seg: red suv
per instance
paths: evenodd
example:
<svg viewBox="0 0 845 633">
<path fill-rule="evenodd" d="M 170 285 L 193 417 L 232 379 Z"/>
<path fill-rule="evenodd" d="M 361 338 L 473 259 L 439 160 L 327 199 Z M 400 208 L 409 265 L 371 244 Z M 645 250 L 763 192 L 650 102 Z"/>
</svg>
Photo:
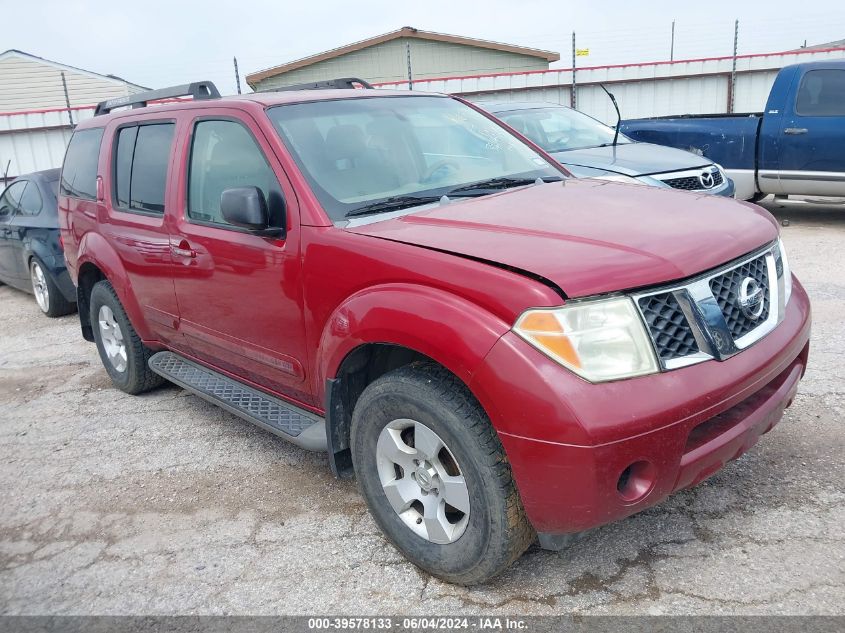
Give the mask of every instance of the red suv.
<svg viewBox="0 0 845 633">
<path fill-rule="evenodd" d="M 325 452 L 336 476 L 355 475 L 373 516 L 389 539 L 415 564 L 440 578 L 463 584 L 482 582 L 507 567 L 538 537 L 542 547 L 561 550 L 575 533 L 630 515 L 706 478 L 748 449 L 777 423 L 794 396 L 807 361 L 811 309 L 804 290 L 791 274 L 775 220 L 756 206 L 718 197 L 603 181 L 573 179 L 540 149 L 477 107 L 451 96 L 363 89 L 298 90 L 220 98 L 212 83 L 198 83 L 106 102 L 72 134 L 61 178 L 60 221 L 68 267 L 76 283 L 83 337 L 94 342 L 115 386 L 134 395 L 169 380 L 302 447 Z"/>
</svg>

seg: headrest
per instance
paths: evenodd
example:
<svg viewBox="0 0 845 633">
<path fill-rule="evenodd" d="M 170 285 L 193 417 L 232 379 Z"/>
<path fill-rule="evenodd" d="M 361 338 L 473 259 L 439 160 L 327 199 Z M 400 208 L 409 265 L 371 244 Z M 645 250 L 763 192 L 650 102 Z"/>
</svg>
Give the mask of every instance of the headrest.
<svg viewBox="0 0 845 633">
<path fill-rule="evenodd" d="M 358 157 L 365 152 L 366 148 L 364 134 L 362 130 L 356 125 L 347 124 L 345 125 L 337 125 L 329 130 L 326 137 L 326 152 L 330 160 L 337 161 L 347 159 L 353 159 Z"/>
</svg>

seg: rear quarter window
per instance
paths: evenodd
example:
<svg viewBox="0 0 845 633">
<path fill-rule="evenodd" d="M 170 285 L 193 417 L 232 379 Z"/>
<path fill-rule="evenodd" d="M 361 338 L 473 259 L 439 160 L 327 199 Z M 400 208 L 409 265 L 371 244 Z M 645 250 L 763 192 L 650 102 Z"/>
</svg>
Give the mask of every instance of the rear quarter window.
<svg viewBox="0 0 845 633">
<path fill-rule="evenodd" d="M 100 146 L 104 130 L 103 127 L 74 131 L 66 153 L 61 177 L 60 190 L 63 195 L 83 199 L 96 200 L 96 180 Z"/>
</svg>

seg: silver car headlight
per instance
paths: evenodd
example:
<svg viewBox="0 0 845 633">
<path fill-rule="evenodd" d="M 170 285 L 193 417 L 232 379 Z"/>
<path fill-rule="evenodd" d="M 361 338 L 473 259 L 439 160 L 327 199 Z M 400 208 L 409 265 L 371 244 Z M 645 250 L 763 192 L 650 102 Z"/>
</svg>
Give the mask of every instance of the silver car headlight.
<svg viewBox="0 0 845 633">
<path fill-rule="evenodd" d="M 589 382 L 603 382 L 656 373 L 659 367 L 649 336 L 633 302 L 630 297 L 615 297 L 606 299 L 576 301 L 561 307 L 528 310 L 520 316 L 513 328 L 514 332 L 540 351 Z"/>
<path fill-rule="evenodd" d="M 783 278 L 784 298 L 784 305 L 788 304 L 792 290 L 792 276 L 788 261 L 786 251 L 781 238 L 778 241 L 777 248 L 775 254 L 776 258 L 775 263 L 778 276 Z"/>
</svg>

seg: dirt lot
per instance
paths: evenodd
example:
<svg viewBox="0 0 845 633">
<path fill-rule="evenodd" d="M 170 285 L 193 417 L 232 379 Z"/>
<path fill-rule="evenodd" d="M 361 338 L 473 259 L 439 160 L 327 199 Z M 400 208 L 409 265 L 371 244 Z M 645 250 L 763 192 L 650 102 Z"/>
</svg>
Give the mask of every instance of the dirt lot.
<svg viewBox="0 0 845 633">
<path fill-rule="evenodd" d="M 30 296 L 0 286 L 0 614 L 340 613 L 401 614 L 514 613 L 845 613 L 845 442 L 842 424 L 845 402 L 845 205 L 769 204 L 769 208 L 792 222 L 783 232 L 793 266 L 815 302 L 812 361 L 793 407 L 779 426 L 746 455 L 696 489 L 677 494 L 658 507 L 599 530 L 561 554 L 531 549 L 511 570 L 487 586 L 470 590 L 441 583 L 416 570 L 382 539 L 353 483 L 333 480 L 323 456 L 306 453 L 172 386 L 137 398 L 112 389 L 93 346 L 80 339 L 76 315 L 54 320 L 44 318 Z"/>
</svg>

